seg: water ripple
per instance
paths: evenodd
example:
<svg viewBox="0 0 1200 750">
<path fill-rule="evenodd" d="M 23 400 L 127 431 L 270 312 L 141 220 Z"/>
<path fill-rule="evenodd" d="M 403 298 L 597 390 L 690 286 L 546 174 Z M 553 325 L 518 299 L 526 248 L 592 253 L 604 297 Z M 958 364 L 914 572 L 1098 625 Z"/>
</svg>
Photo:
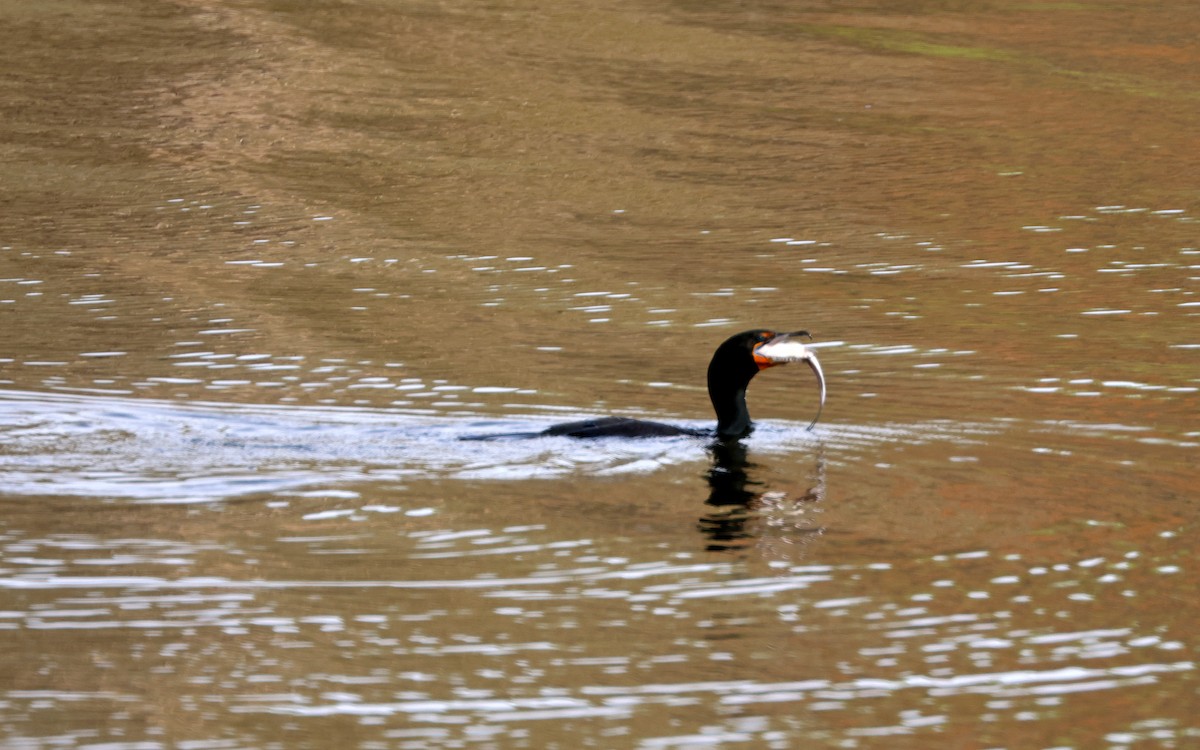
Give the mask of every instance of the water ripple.
<svg viewBox="0 0 1200 750">
<path fill-rule="evenodd" d="M 5 441 L 0 457 L 0 479 L 7 495 L 69 495 L 164 503 L 197 503 L 255 494 L 300 493 L 317 484 L 327 494 L 361 481 L 399 481 L 430 476 L 491 480 L 561 477 L 580 471 L 599 476 L 652 473 L 663 468 L 706 461 L 705 441 L 697 438 L 579 441 L 556 438 L 461 443 L 460 437 L 489 432 L 535 431 L 549 424 L 543 419 L 511 418 L 430 417 L 401 410 L 342 407 L 256 406 L 212 403 L 188 403 L 103 396 L 0 391 L 0 434 Z M 760 453 L 810 452 L 821 447 L 848 456 L 874 445 L 900 441 L 913 444 L 946 439 L 964 443 L 1003 431 L 1002 423 L 974 424 L 940 420 L 922 424 L 869 426 L 829 425 L 809 433 L 802 424 L 763 419 L 749 444 Z M 707 422 L 676 419 L 680 423 L 702 428 Z"/>
</svg>

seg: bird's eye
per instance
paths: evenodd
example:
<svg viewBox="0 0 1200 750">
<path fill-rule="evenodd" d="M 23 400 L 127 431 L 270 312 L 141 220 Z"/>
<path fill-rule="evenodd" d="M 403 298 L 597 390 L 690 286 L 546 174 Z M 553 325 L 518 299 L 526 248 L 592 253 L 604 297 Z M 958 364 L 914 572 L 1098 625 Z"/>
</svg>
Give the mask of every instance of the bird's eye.
<svg viewBox="0 0 1200 750">
<path fill-rule="evenodd" d="M 764 341 L 768 340 L 775 337 L 775 333 L 770 331 L 763 331 L 759 333 L 759 338 Z"/>
</svg>

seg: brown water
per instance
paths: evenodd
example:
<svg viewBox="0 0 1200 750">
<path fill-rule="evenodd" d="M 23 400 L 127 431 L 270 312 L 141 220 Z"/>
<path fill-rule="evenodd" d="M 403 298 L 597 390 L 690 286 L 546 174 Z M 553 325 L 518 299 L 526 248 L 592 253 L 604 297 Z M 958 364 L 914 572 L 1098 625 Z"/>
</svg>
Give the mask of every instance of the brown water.
<svg viewBox="0 0 1200 750">
<path fill-rule="evenodd" d="M 205 0 L 84 2 L 2 3 L 0 145 L 0 737 L 12 748 L 703 748 L 728 747 L 1181 748 L 1199 745 L 1196 619 L 1197 450 L 1200 446 L 1200 135 L 1200 12 L 1193 3 L 1003 3 L 590 3 Z M 775 368 L 750 389 L 759 430 L 739 448 L 715 451 L 699 440 L 459 442 L 461 435 L 537 428 L 570 415 L 619 412 L 700 425 L 710 420 L 701 376 L 713 346 L 729 334 L 758 325 L 812 331 L 829 379 L 830 400 L 814 433 L 815 394 L 807 369 Z"/>
</svg>

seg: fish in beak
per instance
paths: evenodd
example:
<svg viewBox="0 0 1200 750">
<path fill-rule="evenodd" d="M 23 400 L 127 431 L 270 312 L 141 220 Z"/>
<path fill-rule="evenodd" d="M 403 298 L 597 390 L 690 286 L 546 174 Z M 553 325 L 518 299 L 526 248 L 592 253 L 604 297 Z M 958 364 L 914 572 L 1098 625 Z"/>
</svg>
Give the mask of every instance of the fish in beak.
<svg viewBox="0 0 1200 750">
<path fill-rule="evenodd" d="M 813 350 L 799 340 L 805 336 L 811 340 L 811 336 L 805 330 L 796 332 L 779 334 L 768 340 L 754 346 L 754 358 L 760 369 L 795 362 L 805 362 L 816 375 L 819 389 L 820 401 L 817 414 L 807 429 L 812 430 L 819 420 L 826 398 L 826 383 L 820 364 Z"/>
</svg>

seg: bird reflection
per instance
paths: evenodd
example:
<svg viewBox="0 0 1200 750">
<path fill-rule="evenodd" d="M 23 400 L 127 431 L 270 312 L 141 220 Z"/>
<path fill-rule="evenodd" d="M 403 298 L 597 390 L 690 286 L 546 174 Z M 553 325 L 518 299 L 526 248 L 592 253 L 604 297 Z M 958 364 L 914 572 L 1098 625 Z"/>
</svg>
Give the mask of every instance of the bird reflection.
<svg viewBox="0 0 1200 750">
<path fill-rule="evenodd" d="M 816 454 L 815 485 L 798 494 L 769 489 L 755 477 L 758 467 L 750 459 L 746 445 L 740 441 L 719 441 L 711 444 L 712 465 L 705 477 L 711 490 L 705 504 L 711 508 L 699 519 L 698 527 L 707 540 L 708 551 L 738 551 L 757 546 L 773 557 L 793 557 L 797 545 L 805 545 L 824 530 L 812 517 L 821 511 L 820 504 L 825 495 L 825 461 L 822 453 Z"/>
</svg>

